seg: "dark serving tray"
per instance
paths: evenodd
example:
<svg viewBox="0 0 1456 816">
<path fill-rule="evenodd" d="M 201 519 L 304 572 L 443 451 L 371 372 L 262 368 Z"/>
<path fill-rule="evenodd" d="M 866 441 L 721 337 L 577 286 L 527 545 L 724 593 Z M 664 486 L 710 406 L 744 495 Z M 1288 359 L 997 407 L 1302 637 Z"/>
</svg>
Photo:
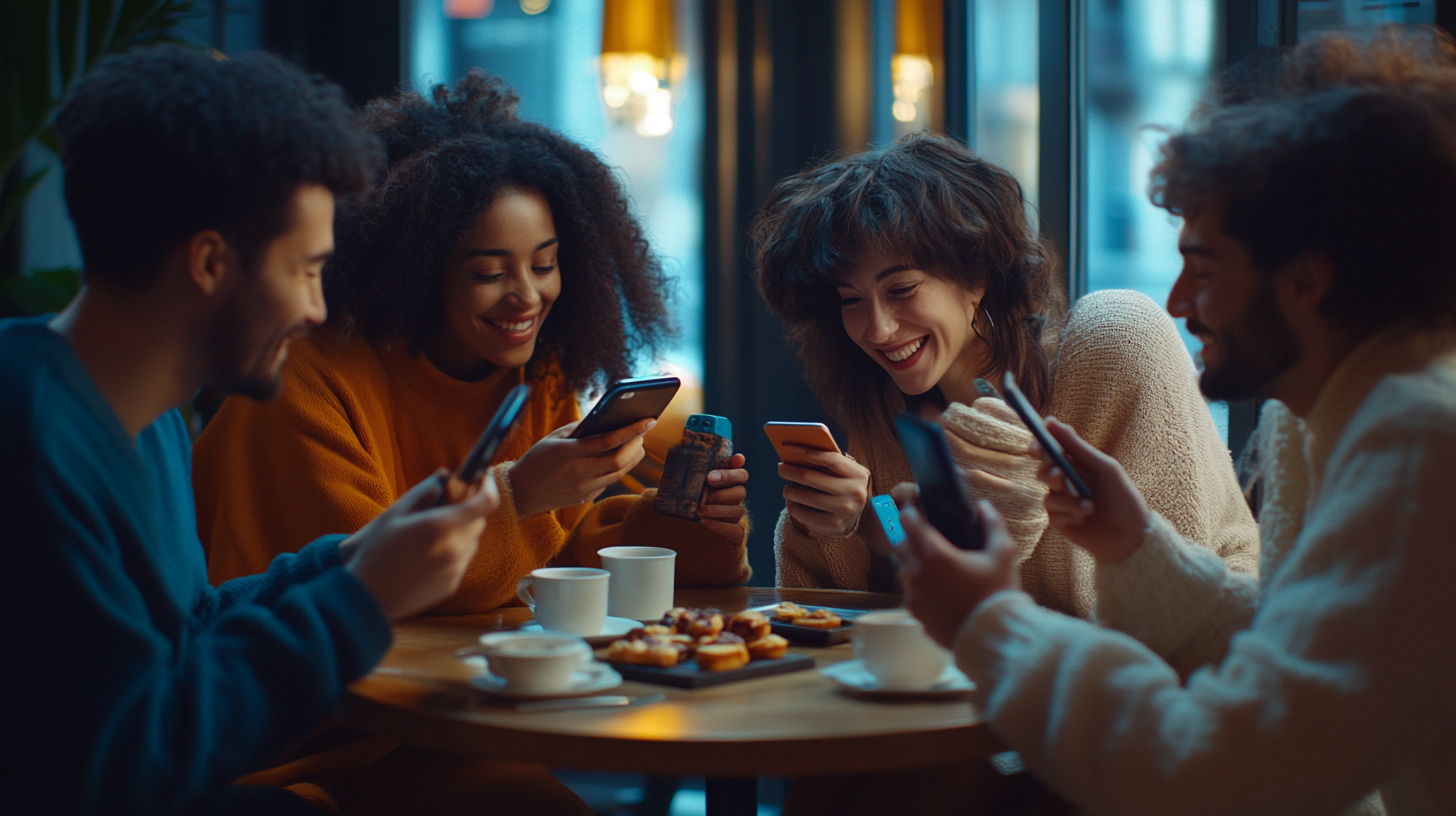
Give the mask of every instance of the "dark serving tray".
<svg viewBox="0 0 1456 816">
<path fill-rule="evenodd" d="M 792 645 L 818 647 L 828 646 L 846 642 L 850 639 L 853 626 L 853 619 L 872 610 L 850 610 L 823 606 L 840 617 L 843 625 L 833 629 L 821 629 L 796 625 L 774 620 L 771 616 L 771 611 L 759 610 L 769 617 L 772 633 L 784 636 Z M 817 609 L 822 607 L 809 606 L 805 608 Z"/>
<path fill-rule="evenodd" d="M 690 689 L 701 688 L 730 682 L 805 670 L 813 668 L 816 662 L 813 657 L 802 655 L 788 655 L 782 658 L 752 661 L 740 669 L 724 671 L 703 671 L 693 660 L 668 668 L 613 662 L 609 663 L 624 679 Z"/>
</svg>

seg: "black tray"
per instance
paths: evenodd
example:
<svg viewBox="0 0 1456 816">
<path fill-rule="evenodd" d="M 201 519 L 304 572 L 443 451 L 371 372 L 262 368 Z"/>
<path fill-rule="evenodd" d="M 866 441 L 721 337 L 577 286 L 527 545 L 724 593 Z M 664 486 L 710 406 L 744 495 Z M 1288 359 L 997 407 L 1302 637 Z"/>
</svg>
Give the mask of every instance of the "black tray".
<svg viewBox="0 0 1456 816">
<path fill-rule="evenodd" d="M 802 626 L 774 620 L 771 615 L 772 606 L 762 611 L 770 620 L 772 633 L 784 636 L 792 645 L 819 647 L 833 645 L 846 642 L 850 640 L 854 619 L 870 610 L 853 610 L 825 607 L 839 616 L 842 621 L 842 626 L 832 629 L 822 629 Z M 809 610 L 822 607 L 808 606 Z"/>
<path fill-rule="evenodd" d="M 690 689 L 701 688 L 741 680 L 812 669 L 816 663 L 813 657 L 802 655 L 788 655 L 777 659 L 754 660 L 739 669 L 724 671 L 702 671 L 695 661 L 690 660 L 670 668 L 614 662 L 609 663 L 624 679 Z"/>
</svg>

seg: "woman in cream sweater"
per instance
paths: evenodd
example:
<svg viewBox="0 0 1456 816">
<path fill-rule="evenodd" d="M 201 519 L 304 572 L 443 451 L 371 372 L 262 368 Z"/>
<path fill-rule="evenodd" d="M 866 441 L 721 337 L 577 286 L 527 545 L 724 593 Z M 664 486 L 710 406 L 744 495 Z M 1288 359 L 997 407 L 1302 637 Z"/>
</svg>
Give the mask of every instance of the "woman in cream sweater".
<svg viewBox="0 0 1456 816">
<path fill-rule="evenodd" d="M 1071 424 L 1093 444 L 1123 462 L 1151 505 L 1186 537 L 1215 551 L 1235 572 L 1256 570 L 1258 530 L 1240 493 L 1228 455 L 1197 388 L 1195 371 L 1170 318 L 1147 297 L 1127 290 L 1089 294 L 1067 315 L 1051 251 L 1027 225 L 1020 187 L 1014 178 L 950 139 L 915 133 L 892 145 L 803 172 L 776 186 L 753 230 L 759 286 L 770 308 L 785 320 L 819 397 L 848 434 L 848 455 L 810 452 L 819 470 L 780 464 L 787 501 L 775 534 L 779 585 L 897 591 L 890 560 L 859 528 L 868 497 L 913 478 L 892 430 L 891 417 L 899 409 L 937 413 L 973 495 L 991 500 L 1006 518 L 1020 548 L 1022 582 L 1040 604 L 1087 619 L 1094 615 L 1093 563 L 1048 525 L 1029 434 L 1002 400 L 978 395 L 977 378 L 997 382 L 1010 370 L 1037 410 Z"/>
</svg>

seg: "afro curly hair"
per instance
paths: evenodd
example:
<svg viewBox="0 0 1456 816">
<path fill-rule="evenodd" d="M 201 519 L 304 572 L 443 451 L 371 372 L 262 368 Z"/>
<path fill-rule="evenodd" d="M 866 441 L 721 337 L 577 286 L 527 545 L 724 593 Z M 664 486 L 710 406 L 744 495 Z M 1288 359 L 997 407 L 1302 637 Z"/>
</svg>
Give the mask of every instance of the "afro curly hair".
<svg viewBox="0 0 1456 816">
<path fill-rule="evenodd" d="M 547 198 L 560 238 L 561 292 L 543 326 L 527 374 L 534 380 L 555 364 L 567 389 L 578 391 L 629 376 L 635 354 L 656 351 L 673 331 L 666 305 L 671 285 L 647 242 L 612 171 L 596 155 L 546 127 L 516 118 L 517 95 L 498 79 L 474 69 L 452 88 L 436 85 L 429 100 L 414 91 L 369 103 L 363 112 L 364 126 L 384 142 L 390 166 L 385 181 L 360 203 L 341 210 L 337 223 L 338 251 L 326 272 L 331 325 L 346 335 L 357 330 L 370 339 L 404 340 L 417 352 L 444 323 L 443 285 L 447 258 L 468 229 L 504 188 L 534 188 Z"/>
</svg>

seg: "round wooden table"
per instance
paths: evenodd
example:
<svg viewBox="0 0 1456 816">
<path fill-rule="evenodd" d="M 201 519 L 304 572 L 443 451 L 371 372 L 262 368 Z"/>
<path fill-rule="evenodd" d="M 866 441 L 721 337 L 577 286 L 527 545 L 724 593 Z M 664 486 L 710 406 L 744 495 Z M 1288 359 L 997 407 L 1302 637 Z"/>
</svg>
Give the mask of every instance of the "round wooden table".
<svg viewBox="0 0 1456 816">
<path fill-rule="evenodd" d="M 667 700 L 639 707 L 524 713 L 469 686 L 472 669 L 455 654 L 489 629 L 517 627 L 531 616 L 525 608 L 506 608 L 486 615 L 412 620 L 395 626 L 395 642 L 379 669 L 351 686 L 344 702 L 345 717 L 358 727 L 432 749 L 576 769 L 706 777 L 709 813 L 754 812 L 754 778 L 885 771 L 984 758 L 1002 749 L 971 704 L 964 701 L 875 701 L 843 695 L 818 669 L 854 657 L 849 643 L 825 648 L 792 647 L 790 652 L 815 656 L 816 669 L 692 690 L 630 682 L 609 693 L 636 696 L 665 693 Z M 679 589 L 676 604 L 734 612 L 787 600 L 806 605 L 854 609 L 892 608 L 901 605 L 899 596 L 828 590 L 743 588 Z"/>
</svg>

